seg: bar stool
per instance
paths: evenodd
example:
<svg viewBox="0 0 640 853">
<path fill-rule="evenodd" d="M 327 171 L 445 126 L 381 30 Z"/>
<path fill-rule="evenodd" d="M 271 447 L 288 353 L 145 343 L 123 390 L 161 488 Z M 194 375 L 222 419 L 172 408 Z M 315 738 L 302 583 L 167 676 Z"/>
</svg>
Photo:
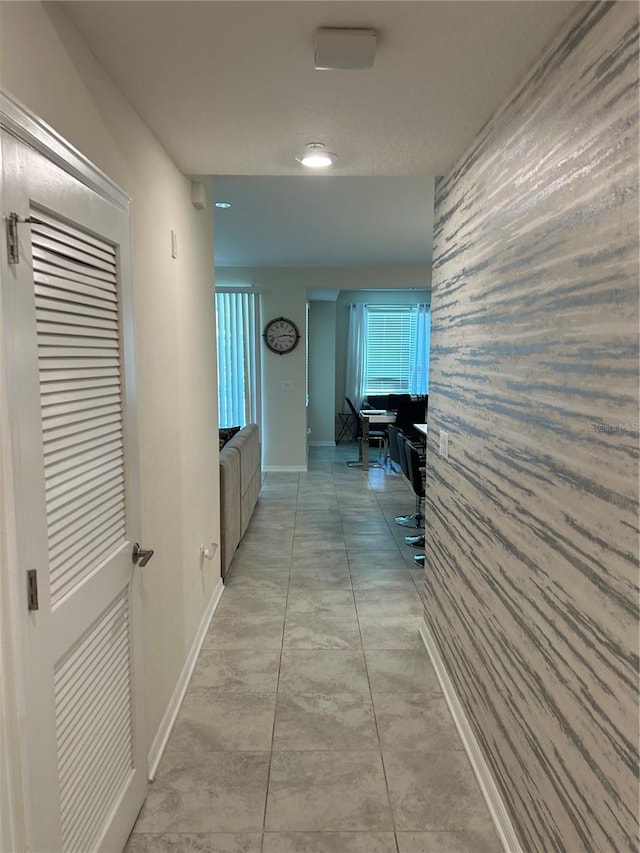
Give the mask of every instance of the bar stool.
<svg viewBox="0 0 640 853">
<path fill-rule="evenodd" d="M 418 450 L 406 437 L 404 440 L 404 448 L 406 456 L 408 475 L 408 479 L 412 489 L 418 500 L 424 500 L 425 496 L 425 485 L 420 463 L 420 455 Z M 418 548 L 424 548 L 425 542 L 425 533 L 415 536 L 409 536 L 405 537 L 405 543 L 411 547 Z"/>
<path fill-rule="evenodd" d="M 398 435 L 401 431 L 398 427 L 393 424 L 389 424 L 387 429 L 388 433 L 388 447 L 389 457 L 392 463 L 402 469 L 398 439 Z"/>
<path fill-rule="evenodd" d="M 405 449 L 405 445 L 408 440 L 401 430 L 391 424 L 389 429 L 391 445 L 391 433 L 394 429 L 398 452 L 398 461 L 404 476 L 410 484 L 409 464 L 407 454 Z M 424 516 L 422 512 L 422 507 L 424 492 L 421 498 L 414 490 L 414 494 L 416 494 L 416 512 L 412 515 L 394 517 L 395 522 L 401 526 L 419 529 L 423 529 L 424 525 Z"/>
</svg>

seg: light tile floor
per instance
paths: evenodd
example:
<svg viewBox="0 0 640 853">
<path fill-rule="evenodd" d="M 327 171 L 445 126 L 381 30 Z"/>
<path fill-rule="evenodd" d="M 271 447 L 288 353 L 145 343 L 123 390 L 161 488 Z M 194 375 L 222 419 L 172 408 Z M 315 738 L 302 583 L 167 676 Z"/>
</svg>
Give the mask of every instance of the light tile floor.
<svg viewBox="0 0 640 853">
<path fill-rule="evenodd" d="M 311 448 L 307 474 L 267 474 L 251 524 L 235 557 L 227 585 L 200 654 L 192 680 L 160 766 L 126 849 L 127 853 L 465 853 L 500 853 L 501 846 L 417 630 L 422 616 L 423 573 L 412 563 L 415 552 L 402 541 L 410 531 L 393 523 L 394 516 L 413 512 L 414 499 L 400 475 L 374 468 L 367 475 L 344 464 L 355 455 L 353 445 L 334 448 Z"/>
</svg>

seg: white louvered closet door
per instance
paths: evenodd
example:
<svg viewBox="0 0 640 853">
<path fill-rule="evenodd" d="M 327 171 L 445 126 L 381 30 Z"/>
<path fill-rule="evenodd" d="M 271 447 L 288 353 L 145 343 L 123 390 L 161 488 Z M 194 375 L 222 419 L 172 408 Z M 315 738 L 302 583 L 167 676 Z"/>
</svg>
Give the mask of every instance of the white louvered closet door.
<svg viewBox="0 0 640 853">
<path fill-rule="evenodd" d="M 20 260 L 8 266 L 3 302 L 8 307 L 10 323 L 8 366 L 13 435 L 19 576 L 34 568 L 37 573 L 38 608 L 29 610 L 25 594 L 24 647 L 28 821 L 30 849 L 71 853 L 121 849 L 144 798 L 147 778 L 140 698 L 139 573 L 131 558 L 138 524 L 131 343 L 129 216 L 126 199 L 109 200 L 36 152 L 5 134 L 3 148 L 6 185 L 4 216 L 16 211 L 25 221 L 18 225 Z"/>
</svg>

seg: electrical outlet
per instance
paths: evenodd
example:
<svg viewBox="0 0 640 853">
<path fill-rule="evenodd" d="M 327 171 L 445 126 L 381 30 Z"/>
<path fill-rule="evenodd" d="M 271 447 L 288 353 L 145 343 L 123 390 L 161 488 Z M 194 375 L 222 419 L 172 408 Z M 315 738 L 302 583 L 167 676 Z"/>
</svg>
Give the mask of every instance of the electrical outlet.
<svg viewBox="0 0 640 853">
<path fill-rule="evenodd" d="M 440 455 L 448 460 L 448 432 L 440 429 L 439 438 L 439 455 Z"/>
<path fill-rule="evenodd" d="M 292 381 L 290 380 L 286 380 L 282 381 L 282 391 L 287 392 L 291 392 L 292 390 Z"/>
</svg>

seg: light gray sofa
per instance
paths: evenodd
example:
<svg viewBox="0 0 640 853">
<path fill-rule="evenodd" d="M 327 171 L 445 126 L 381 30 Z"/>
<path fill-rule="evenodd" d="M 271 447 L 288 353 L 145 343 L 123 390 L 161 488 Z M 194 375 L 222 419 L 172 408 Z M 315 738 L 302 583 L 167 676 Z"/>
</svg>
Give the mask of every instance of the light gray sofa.
<svg viewBox="0 0 640 853">
<path fill-rule="evenodd" d="M 247 528 L 256 504 L 262 481 L 261 462 L 261 449 L 258 426 L 254 424 L 248 424 L 232 437 L 224 446 L 220 452 L 220 501 L 221 523 L 221 573 L 223 580 L 227 574 L 235 552 Z"/>
</svg>

